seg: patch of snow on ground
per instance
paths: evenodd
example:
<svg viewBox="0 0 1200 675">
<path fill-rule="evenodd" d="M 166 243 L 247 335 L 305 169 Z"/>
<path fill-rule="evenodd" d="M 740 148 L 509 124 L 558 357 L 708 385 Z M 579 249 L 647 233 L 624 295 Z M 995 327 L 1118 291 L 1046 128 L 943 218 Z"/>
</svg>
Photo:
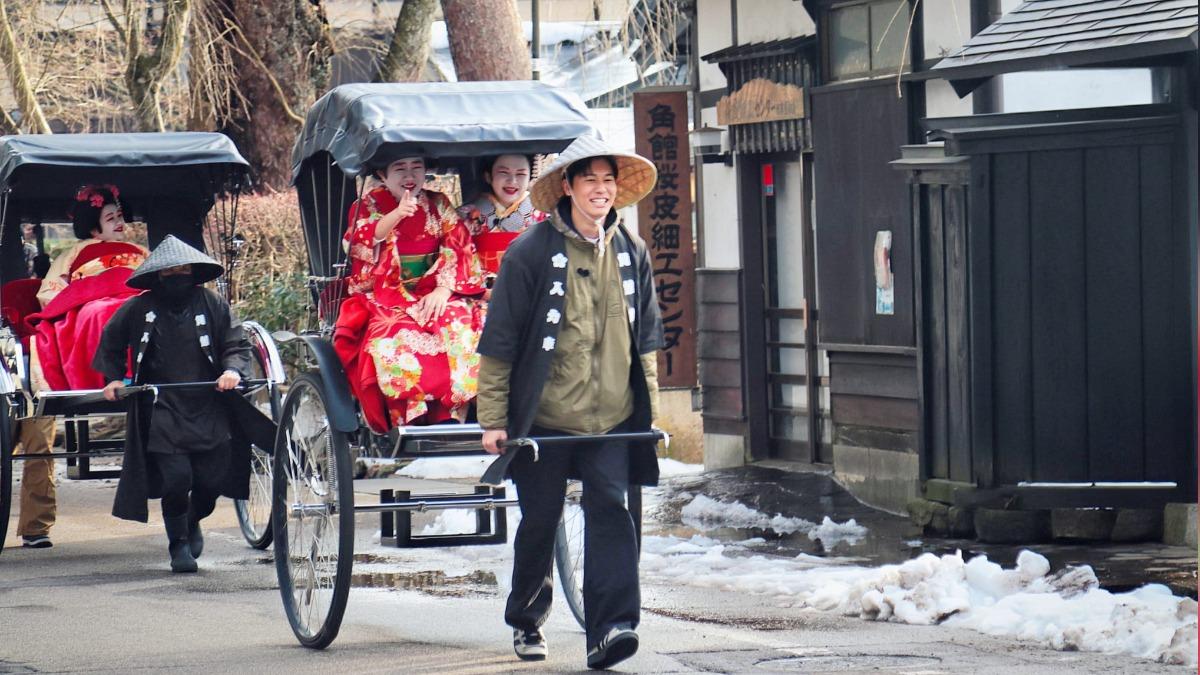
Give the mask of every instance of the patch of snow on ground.
<svg viewBox="0 0 1200 675">
<path fill-rule="evenodd" d="M 805 533 L 813 540 L 820 540 L 828 549 L 842 541 L 856 542 L 867 534 L 867 530 L 852 519 L 844 523 L 835 523 L 826 515 L 820 525 L 804 519 L 780 515 L 770 516 L 737 502 L 722 502 L 703 495 L 697 495 L 680 511 L 683 524 L 699 529 L 711 529 L 723 527 L 742 529 L 769 529 L 780 534 L 799 532 Z"/>
<path fill-rule="evenodd" d="M 772 596 L 791 606 L 813 608 L 871 620 L 962 626 L 992 635 L 1031 640 L 1056 649 L 1120 653 L 1195 667 L 1197 663 L 1197 602 L 1172 595 L 1166 587 L 1151 584 L 1131 592 L 1114 594 L 1099 588 L 1091 567 L 1070 567 L 1051 575 L 1049 562 L 1039 554 L 1023 550 L 1014 568 L 1006 570 L 981 555 L 965 562 L 960 555 L 924 555 L 904 563 L 871 568 L 834 564 L 807 556 L 788 558 L 749 555 L 743 547 L 698 535 L 689 539 L 644 536 L 641 567 L 646 576 L 665 582 Z"/>
<path fill-rule="evenodd" d="M 703 473 L 704 469 L 703 464 L 691 464 L 668 458 L 660 458 L 658 461 L 660 473 L 660 477 L 667 478 L 678 476 L 695 475 Z"/>
</svg>

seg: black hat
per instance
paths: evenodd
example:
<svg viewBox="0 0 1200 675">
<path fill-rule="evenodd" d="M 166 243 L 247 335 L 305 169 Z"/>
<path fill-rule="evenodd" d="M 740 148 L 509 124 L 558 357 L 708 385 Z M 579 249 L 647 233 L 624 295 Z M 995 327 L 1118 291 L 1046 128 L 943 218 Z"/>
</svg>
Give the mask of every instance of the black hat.
<svg viewBox="0 0 1200 675">
<path fill-rule="evenodd" d="M 172 235 L 167 235 L 127 280 L 126 285 L 140 289 L 150 289 L 157 280 L 157 273 L 165 269 L 183 265 L 191 265 L 193 277 L 198 285 L 217 278 L 224 273 L 224 267 L 209 256 Z"/>
</svg>

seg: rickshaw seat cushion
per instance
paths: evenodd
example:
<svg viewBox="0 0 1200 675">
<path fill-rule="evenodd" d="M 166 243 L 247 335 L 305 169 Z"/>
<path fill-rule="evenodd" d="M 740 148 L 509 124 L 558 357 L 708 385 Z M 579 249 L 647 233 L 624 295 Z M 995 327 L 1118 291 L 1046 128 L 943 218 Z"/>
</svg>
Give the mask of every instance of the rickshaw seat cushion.
<svg viewBox="0 0 1200 675">
<path fill-rule="evenodd" d="M 7 325 L 11 326 L 20 339 L 26 353 L 28 353 L 29 339 L 33 331 L 26 321 L 26 317 L 39 312 L 41 308 L 36 296 L 42 280 L 31 278 L 11 281 L 4 284 L 0 289 L 0 310 Z"/>
</svg>

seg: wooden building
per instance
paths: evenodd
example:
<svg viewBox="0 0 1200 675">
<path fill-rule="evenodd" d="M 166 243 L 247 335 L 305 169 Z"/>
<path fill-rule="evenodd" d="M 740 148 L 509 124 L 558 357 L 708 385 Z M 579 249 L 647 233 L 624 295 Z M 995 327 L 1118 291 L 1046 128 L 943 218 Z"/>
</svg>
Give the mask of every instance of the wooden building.
<svg viewBox="0 0 1200 675">
<path fill-rule="evenodd" d="M 778 457 L 827 464 L 863 501 L 894 510 L 930 492 L 977 504 L 1018 494 L 1030 505 L 1154 503 L 1195 497 L 1196 65 L 1196 4 L 1173 0 L 1124 0 L 1125 10 L 1106 0 L 766 0 L 697 1 L 697 125 L 717 126 L 720 109 L 756 79 L 803 88 L 803 114 L 785 122 L 738 118 L 726 124 L 728 163 L 698 164 L 700 227 L 699 342 L 706 462 L 716 467 Z"/>
</svg>

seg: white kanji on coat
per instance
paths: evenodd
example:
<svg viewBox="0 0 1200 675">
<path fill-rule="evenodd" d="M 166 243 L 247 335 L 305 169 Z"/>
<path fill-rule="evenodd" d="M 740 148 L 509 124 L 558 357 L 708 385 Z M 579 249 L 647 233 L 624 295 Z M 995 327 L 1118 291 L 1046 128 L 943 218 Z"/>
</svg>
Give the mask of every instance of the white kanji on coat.
<svg viewBox="0 0 1200 675">
<path fill-rule="evenodd" d="M 617 259 L 620 267 L 627 267 L 631 265 L 631 259 L 629 253 L 624 251 L 618 253 Z"/>
<path fill-rule="evenodd" d="M 560 269 L 567 267 L 568 259 L 563 253 L 559 252 L 559 253 L 552 257 L 551 261 L 554 267 Z"/>
<path fill-rule="evenodd" d="M 204 314 L 199 314 L 195 316 L 195 324 L 198 326 L 205 326 L 207 322 Z"/>
<path fill-rule="evenodd" d="M 208 347 L 210 344 L 210 340 L 208 335 L 200 335 L 199 338 L 200 345 L 203 347 Z"/>
<path fill-rule="evenodd" d="M 549 292 L 550 295 L 555 296 L 565 296 L 565 291 L 561 281 L 554 281 L 552 287 Z"/>
<path fill-rule="evenodd" d="M 543 351 L 551 351 L 555 348 L 556 341 L 554 337 L 546 336 L 543 341 L 542 345 Z"/>
<path fill-rule="evenodd" d="M 145 314 L 145 320 L 148 322 L 153 322 L 156 318 L 156 314 L 152 311 L 150 311 Z"/>
<path fill-rule="evenodd" d="M 636 319 L 636 313 L 633 307 L 628 308 L 628 319 L 631 324 L 635 323 Z"/>
<path fill-rule="evenodd" d="M 140 341 L 143 343 L 148 343 L 150 339 L 150 333 L 148 332 L 144 332 L 142 336 Z"/>
<path fill-rule="evenodd" d="M 635 292 L 635 281 L 631 279 L 627 279 L 623 281 L 623 286 L 625 295 L 633 295 Z"/>
<path fill-rule="evenodd" d="M 547 323 L 558 324 L 561 318 L 561 313 L 556 309 L 551 308 L 547 314 L 546 319 Z"/>
</svg>

